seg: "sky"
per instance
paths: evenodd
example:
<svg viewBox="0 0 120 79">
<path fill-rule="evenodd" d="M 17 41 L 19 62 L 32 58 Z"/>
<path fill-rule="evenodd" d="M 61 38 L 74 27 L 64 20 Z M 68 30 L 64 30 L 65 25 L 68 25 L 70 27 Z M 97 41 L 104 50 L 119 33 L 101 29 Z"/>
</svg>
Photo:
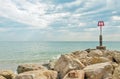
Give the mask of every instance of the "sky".
<svg viewBox="0 0 120 79">
<path fill-rule="evenodd" d="M 99 28 L 97 25 L 98 21 L 104 21 L 105 25 L 104 27 L 103 25 L 103 35 L 104 41 L 120 41 L 120 0 L 0 0 L 0 41 L 97 41 L 99 36 Z"/>
</svg>

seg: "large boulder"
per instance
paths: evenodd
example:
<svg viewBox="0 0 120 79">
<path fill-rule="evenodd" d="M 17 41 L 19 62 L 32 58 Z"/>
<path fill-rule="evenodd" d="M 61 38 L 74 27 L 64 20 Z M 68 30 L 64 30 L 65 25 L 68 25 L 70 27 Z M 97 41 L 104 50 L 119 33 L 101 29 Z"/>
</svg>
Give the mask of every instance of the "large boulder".
<svg viewBox="0 0 120 79">
<path fill-rule="evenodd" d="M 90 57 L 95 57 L 93 56 L 98 57 L 99 57 L 103 56 L 103 52 L 100 50 L 96 50 L 98 49 L 94 50 L 91 50 L 88 55 Z"/>
<path fill-rule="evenodd" d="M 105 57 L 103 51 L 101 50 L 93 49 L 89 49 L 89 52 L 88 50 L 84 51 L 80 51 L 72 52 L 71 56 L 72 55 L 75 56 L 78 60 L 79 58 L 79 62 L 80 60 L 85 66 L 93 64 L 107 62 L 112 61 L 112 59 Z"/>
<path fill-rule="evenodd" d="M 85 73 L 83 70 L 73 70 L 69 72 L 68 72 L 63 79 L 84 79 Z"/>
<path fill-rule="evenodd" d="M 107 58 L 103 57 L 90 57 L 87 62 L 88 65 L 100 63 L 109 62 L 111 61 Z"/>
<path fill-rule="evenodd" d="M 0 75 L 0 79 L 6 79 L 6 78 Z"/>
<path fill-rule="evenodd" d="M 57 75 L 58 75 L 56 71 L 48 70 L 38 70 L 34 71 L 30 71 L 19 74 L 14 78 L 16 79 L 57 79 Z"/>
<path fill-rule="evenodd" d="M 18 73 L 22 73 L 28 71 L 39 70 L 43 69 L 41 70 L 48 69 L 43 66 L 39 64 L 21 64 L 23 65 L 19 65 L 17 69 L 17 70 Z"/>
<path fill-rule="evenodd" d="M 115 62 L 119 63 L 120 65 L 120 52 L 114 51 L 114 56 L 113 57 Z"/>
<path fill-rule="evenodd" d="M 112 60 L 112 61 L 117 63 L 120 64 L 120 51 L 114 51 L 110 50 L 106 50 L 102 52 L 105 54 L 103 56 Z"/>
<path fill-rule="evenodd" d="M 73 56 L 75 55 L 71 55 L 67 54 L 65 55 L 61 55 L 61 57 L 59 58 L 55 64 L 55 70 L 59 72 L 60 78 L 62 78 L 71 70 L 76 70 L 83 69 L 85 66 L 79 61 L 80 60 L 75 57 Z"/>
<path fill-rule="evenodd" d="M 88 57 L 88 52 L 86 51 L 74 51 L 76 52 L 72 52 L 72 56 L 73 55 L 80 60 L 82 59 L 86 59 L 84 58 Z"/>
<path fill-rule="evenodd" d="M 115 62 L 112 62 L 112 65 L 114 69 L 118 67 L 120 65 Z"/>
<path fill-rule="evenodd" d="M 107 57 L 108 56 L 112 56 L 113 58 L 114 54 L 114 51 L 110 50 L 102 50 L 103 54 L 103 56 Z"/>
<path fill-rule="evenodd" d="M 102 51 L 103 53 L 103 57 L 105 57 L 109 59 L 114 62 L 115 62 L 114 58 L 115 52 L 110 50 L 106 50 Z"/>
<path fill-rule="evenodd" d="M 103 57 L 87 57 L 84 59 L 79 60 L 86 66 L 99 63 L 110 62 L 111 60 L 107 58 Z"/>
<path fill-rule="evenodd" d="M 113 69 L 111 62 L 105 62 L 107 63 L 102 63 L 91 65 L 88 66 L 84 68 L 86 79 L 112 79 L 112 75 Z"/>
<path fill-rule="evenodd" d="M 113 79 L 120 79 L 120 64 L 119 66 L 115 68 L 113 75 Z"/>
<path fill-rule="evenodd" d="M 12 79 L 16 76 L 15 75 L 11 70 L 0 70 L 0 74 L 1 78 L 0 79 L 4 78 L 3 79 L 5 78 L 8 79 Z"/>
</svg>

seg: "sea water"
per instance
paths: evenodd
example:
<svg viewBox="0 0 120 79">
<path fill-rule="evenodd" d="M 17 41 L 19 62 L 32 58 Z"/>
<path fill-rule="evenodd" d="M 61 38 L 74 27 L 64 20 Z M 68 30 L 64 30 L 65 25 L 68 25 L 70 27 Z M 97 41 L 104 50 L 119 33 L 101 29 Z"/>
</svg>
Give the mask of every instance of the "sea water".
<svg viewBox="0 0 120 79">
<path fill-rule="evenodd" d="M 15 69 L 13 68 L 19 64 L 26 63 L 44 63 L 49 61 L 50 60 L 58 58 L 61 54 L 71 53 L 71 52 L 80 50 L 84 50 L 90 48 L 92 49 L 97 48 L 95 47 L 99 45 L 99 43 L 95 41 L 60 41 L 44 42 L 20 42 L 16 41 L 18 42 L 0 42 L 0 69 Z M 107 49 L 112 50 L 119 50 L 120 52 L 120 42 L 104 42 L 104 46 L 108 47 L 107 48 Z"/>
</svg>

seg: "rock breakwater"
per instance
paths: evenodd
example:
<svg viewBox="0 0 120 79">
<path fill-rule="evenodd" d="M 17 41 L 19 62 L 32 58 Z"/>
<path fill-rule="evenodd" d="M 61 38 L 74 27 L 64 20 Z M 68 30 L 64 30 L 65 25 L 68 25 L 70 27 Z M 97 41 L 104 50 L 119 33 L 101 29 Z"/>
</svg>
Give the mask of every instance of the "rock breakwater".
<svg viewBox="0 0 120 79">
<path fill-rule="evenodd" d="M 34 64 L 23 64 L 18 66 L 17 70 L 18 74 L 14 74 L 12 71 L 6 70 L 3 71 L 2 69 L 0 72 L 0 79 L 120 79 L 120 51 L 106 50 L 91 49 L 87 49 L 87 50 L 80 51 L 76 51 L 68 54 L 62 55 L 61 55 L 59 59 L 52 61 L 44 65 Z"/>
</svg>

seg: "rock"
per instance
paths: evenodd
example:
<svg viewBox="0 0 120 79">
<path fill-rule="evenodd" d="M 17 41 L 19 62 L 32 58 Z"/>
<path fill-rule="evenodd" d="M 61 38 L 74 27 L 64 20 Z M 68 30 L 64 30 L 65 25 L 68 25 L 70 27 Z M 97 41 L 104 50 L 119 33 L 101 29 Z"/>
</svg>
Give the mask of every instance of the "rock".
<svg viewBox="0 0 120 79">
<path fill-rule="evenodd" d="M 55 64 L 55 70 L 59 72 L 60 78 L 62 78 L 71 70 L 76 70 L 83 69 L 85 66 L 75 57 L 73 56 L 75 55 L 71 55 L 67 54 L 65 55 L 61 55 L 61 56 L 57 61 Z"/>
<path fill-rule="evenodd" d="M 115 54 L 118 53 L 116 51 L 106 50 L 102 52 L 105 54 L 103 56 L 107 58 L 108 58 L 114 62 L 118 61 L 117 60 L 116 56 L 117 57 Z"/>
<path fill-rule="evenodd" d="M 68 72 L 64 78 L 62 79 L 84 79 L 85 72 L 82 70 L 73 70 L 69 72 Z"/>
<path fill-rule="evenodd" d="M 111 61 L 107 58 L 103 57 L 92 57 L 87 61 L 88 63 L 88 65 L 100 63 L 109 62 Z"/>
<path fill-rule="evenodd" d="M 22 73 L 28 71 L 39 70 L 43 69 L 41 70 L 48 69 L 43 66 L 38 64 L 22 64 L 24 65 L 19 65 L 17 69 L 18 74 L 19 73 Z"/>
<path fill-rule="evenodd" d="M 30 71 L 19 74 L 14 78 L 16 79 L 57 79 L 57 75 L 58 75 L 56 71 L 48 70 L 38 70 L 34 71 Z"/>
<path fill-rule="evenodd" d="M 80 60 L 85 58 L 88 57 L 88 52 L 86 51 L 75 51 L 77 52 L 72 52 L 73 55 Z"/>
<path fill-rule="evenodd" d="M 114 69 L 120 65 L 115 62 L 112 62 L 112 65 Z"/>
<path fill-rule="evenodd" d="M 120 64 L 119 66 L 115 68 L 113 75 L 113 79 L 120 79 Z"/>
<path fill-rule="evenodd" d="M 17 79 L 34 79 L 34 75 L 32 74 L 21 74 L 23 75 L 18 75 L 14 78 Z"/>
<path fill-rule="evenodd" d="M 89 53 L 91 53 L 89 52 L 97 49 L 93 49 L 89 48 L 84 51 L 87 51 Z"/>
<path fill-rule="evenodd" d="M 0 76 L 4 76 L 2 78 L 4 79 L 4 77 L 7 79 L 12 79 L 16 76 L 15 75 L 11 70 L 1 70 L 0 72 Z"/>
<path fill-rule="evenodd" d="M 112 60 L 114 62 L 118 63 L 119 65 L 120 61 L 120 52 L 118 51 L 105 50 L 104 52 L 103 50 L 104 55 L 103 56 L 108 58 Z"/>
<path fill-rule="evenodd" d="M 54 67 L 57 60 L 53 60 L 49 61 L 48 65 L 48 69 L 53 70 L 54 70 Z"/>
<path fill-rule="evenodd" d="M 49 63 L 43 63 L 42 66 L 43 66 L 48 69 L 49 69 Z"/>
<path fill-rule="evenodd" d="M 108 79 L 106 78 L 111 79 L 112 79 L 112 75 L 113 69 L 112 64 L 109 62 L 105 62 L 107 63 L 102 63 L 90 65 L 84 68 L 86 78 L 89 79 Z"/>
<path fill-rule="evenodd" d="M 107 58 L 103 57 L 87 57 L 84 59 L 79 60 L 86 66 L 99 63 L 110 62 L 111 60 Z"/>
<path fill-rule="evenodd" d="M 6 79 L 6 78 L 0 75 L 0 79 Z"/>
<path fill-rule="evenodd" d="M 114 52 L 114 56 L 113 57 L 115 61 L 116 62 L 120 64 L 120 53 L 116 52 Z"/>
<path fill-rule="evenodd" d="M 98 57 L 99 57 L 103 56 L 103 52 L 100 50 L 91 50 L 88 55 L 90 57 L 95 57 L 93 56 Z"/>
</svg>

